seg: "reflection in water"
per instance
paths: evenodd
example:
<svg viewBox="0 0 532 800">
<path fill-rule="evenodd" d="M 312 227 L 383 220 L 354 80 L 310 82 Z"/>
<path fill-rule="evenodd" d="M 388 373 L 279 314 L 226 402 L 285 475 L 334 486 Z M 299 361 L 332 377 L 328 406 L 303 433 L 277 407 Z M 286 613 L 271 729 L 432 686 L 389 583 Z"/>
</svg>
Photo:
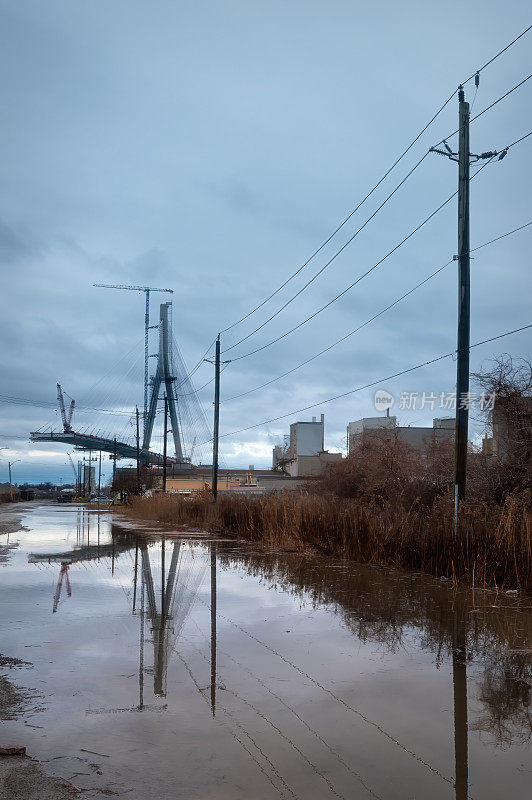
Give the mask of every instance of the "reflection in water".
<svg viewBox="0 0 532 800">
<path fill-rule="evenodd" d="M 66 561 L 62 561 L 61 564 L 60 572 L 58 581 L 54 595 L 53 604 L 53 613 L 57 613 L 63 582 L 65 580 L 67 596 L 71 598 L 71 587 L 69 573 L 70 562 Z"/>
<path fill-rule="evenodd" d="M 130 594 L 126 593 L 133 617 L 138 617 L 138 704 L 130 708 L 92 709 L 91 714 L 167 709 L 168 683 L 168 665 L 175 653 L 213 715 L 280 796 L 297 796 L 286 774 L 261 742 L 256 730 L 263 726 L 310 769 L 328 796 L 346 797 L 335 788 L 334 772 L 324 768 L 292 731 L 294 723 L 316 740 L 356 782 L 364 796 L 381 797 L 357 768 L 356 740 L 351 754 L 341 750 L 331 730 L 324 736 L 308 710 L 290 696 L 283 696 L 282 686 L 245 664 L 240 649 L 217 644 L 217 619 L 265 650 L 270 661 L 278 659 L 303 688 L 309 686 L 330 705 L 356 718 L 356 724 L 426 772 L 459 800 L 469 798 L 468 730 L 479 730 L 507 746 L 530 737 L 530 622 L 516 601 L 504 600 L 495 607 L 493 594 L 453 590 L 446 584 L 409 574 L 333 562 L 320 563 L 313 555 L 267 553 L 233 543 L 128 533 L 113 524 L 108 535 L 97 514 L 97 532 L 94 536 L 94 515 L 79 511 L 75 546 L 62 552 L 31 555 L 29 559 L 59 566 L 59 575 L 52 612 L 61 611 L 62 586 L 71 595 L 69 568 L 73 563 L 98 561 L 119 582 L 123 569 L 125 552 Z M 454 739 L 454 769 L 442 770 L 404 737 L 382 713 L 349 696 L 303 661 L 303 654 L 294 654 L 230 617 L 224 602 L 218 603 L 217 565 L 226 571 L 252 574 L 268 589 L 281 589 L 312 603 L 315 608 L 328 607 L 342 618 L 347 628 L 359 642 L 377 644 L 383 653 L 395 653 L 405 646 L 407 636 L 416 635 L 416 647 L 432 653 L 436 666 L 451 662 L 454 725 L 449 733 Z M 201 628 L 190 613 L 210 564 L 210 595 L 198 599 L 210 609 L 210 632 Z M 468 727 L 468 665 L 474 661 L 483 713 Z M 253 699 L 245 681 L 234 685 L 234 673 L 258 684 L 284 713 L 278 718 L 268 714 L 268 704 Z M 210 666 L 210 683 L 198 681 L 190 650 Z M 154 705 L 145 704 L 145 679 L 153 673 Z M 182 629 L 188 618 L 202 638 L 185 636 Z M 335 666 L 338 653 L 330 653 L 331 668 Z"/>
<path fill-rule="evenodd" d="M 374 642 L 385 652 L 397 652 L 404 647 L 403 639 L 414 630 L 419 634 L 421 647 L 433 654 L 436 666 L 440 666 L 447 655 L 453 663 L 453 686 L 455 715 L 457 790 L 467 797 L 467 736 L 468 724 L 467 701 L 467 663 L 474 661 L 484 669 L 480 697 L 487 712 L 469 728 L 491 733 L 494 743 L 509 745 L 514 741 L 530 741 L 532 722 L 529 711 L 532 682 L 531 659 L 532 629 L 529 605 L 500 595 L 495 603 L 494 593 L 451 588 L 448 584 L 399 571 L 339 563 L 329 560 L 323 565 L 307 554 L 277 553 L 227 547 L 218 556 L 222 568 L 244 570 L 267 586 L 284 590 L 298 596 L 310 598 L 314 608 L 326 605 L 342 616 L 346 625 L 360 642 Z"/>
<path fill-rule="evenodd" d="M 467 697 L 467 664 L 466 641 L 466 627 L 462 603 L 456 602 L 454 610 L 454 619 L 452 663 L 454 706 L 455 783 L 455 790 L 456 800 L 467 800 L 468 794 L 468 720 Z"/>
<path fill-rule="evenodd" d="M 217 556 L 216 543 L 212 542 L 210 548 L 210 594 L 211 616 L 211 709 L 214 718 L 216 709 L 216 673 L 217 641 L 217 571 L 216 562 Z"/>
</svg>

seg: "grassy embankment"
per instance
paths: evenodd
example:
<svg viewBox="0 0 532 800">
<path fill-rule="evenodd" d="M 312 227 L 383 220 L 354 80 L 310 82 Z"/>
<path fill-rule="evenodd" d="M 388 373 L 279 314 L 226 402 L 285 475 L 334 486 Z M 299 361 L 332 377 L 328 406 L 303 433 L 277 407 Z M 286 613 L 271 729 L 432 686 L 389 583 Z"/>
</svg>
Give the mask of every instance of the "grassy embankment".
<svg viewBox="0 0 532 800">
<path fill-rule="evenodd" d="M 468 583 L 477 586 L 532 592 L 532 499 L 530 491 L 507 495 L 501 504 L 490 504 L 480 501 L 465 503 L 461 510 L 460 533 L 456 544 L 453 535 L 453 509 L 448 496 L 439 496 L 429 505 L 416 501 L 402 501 L 397 496 L 390 501 L 372 497 L 343 498 L 332 495 L 283 493 L 279 496 L 273 494 L 258 498 L 220 495 L 215 505 L 207 492 L 193 497 L 181 497 L 177 495 L 157 495 L 151 498 L 136 498 L 125 512 L 132 516 L 180 526 L 192 526 L 236 536 L 282 550 L 301 550 L 309 547 L 323 553 L 372 564 L 390 565 Z"/>
</svg>

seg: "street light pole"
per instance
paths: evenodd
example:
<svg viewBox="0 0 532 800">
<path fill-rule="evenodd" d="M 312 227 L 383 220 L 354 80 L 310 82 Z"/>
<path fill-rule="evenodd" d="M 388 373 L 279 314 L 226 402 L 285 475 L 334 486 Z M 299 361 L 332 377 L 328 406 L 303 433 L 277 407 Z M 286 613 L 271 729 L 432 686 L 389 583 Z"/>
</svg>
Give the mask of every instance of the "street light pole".
<svg viewBox="0 0 532 800">
<path fill-rule="evenodd" d="M 9 480 L 10 490 L 10 501 L 13 502 L 13 494 L 12 477 L 11 468 L 13 464 L 20 462 L 20 459 L 14 460 L 16 461 L 10 462 L 8 461 Z"/>
</svg>

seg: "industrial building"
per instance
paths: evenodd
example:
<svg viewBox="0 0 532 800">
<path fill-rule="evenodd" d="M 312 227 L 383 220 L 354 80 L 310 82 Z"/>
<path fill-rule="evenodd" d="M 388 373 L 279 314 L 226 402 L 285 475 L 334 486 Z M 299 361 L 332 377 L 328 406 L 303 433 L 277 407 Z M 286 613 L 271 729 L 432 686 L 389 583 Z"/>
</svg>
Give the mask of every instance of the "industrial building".
<svg viewBox="0 0 532 800">
<path fill-rule="evenodd" d="M 532 397 L 516 394 L 508 397 L 496 397 L 494 404 L 491 421 L 492 425 L 492 437 L 485 437 L 482 447 L 484 454 L 492 455 L 502 462 L 510 462 L 517 457 L 519 461 L 530 462 L 532 447 Z"/>
<path fill-rule="evenodd" d="M 372 432 L 384 433 L 388 431 L 391 436 L 417 450 L 422 450 L 434 444 L 454 441 L 455 418 L 434 418 L 432 427 L 424 427 L 398 426 L 396 416 L 388 416 L 370 417 L 351 422 L 347 426 L 348 453 L 358 446 L 363 436 L 371 435 Z"/>
<path fill-rule="evenodd" d="M 330 453 L 324 449 L 324 413 L 318 422 L 314 416 L 310 422 L 300 421 L 291 424 L 289 438 L 284 447 L 279 446 L 273 447 L 273 459 L 272 468 L 293 478 L 314 477 L 321 475 L 327 466 L 342 459 L 342 453 Z"/>
</svg>

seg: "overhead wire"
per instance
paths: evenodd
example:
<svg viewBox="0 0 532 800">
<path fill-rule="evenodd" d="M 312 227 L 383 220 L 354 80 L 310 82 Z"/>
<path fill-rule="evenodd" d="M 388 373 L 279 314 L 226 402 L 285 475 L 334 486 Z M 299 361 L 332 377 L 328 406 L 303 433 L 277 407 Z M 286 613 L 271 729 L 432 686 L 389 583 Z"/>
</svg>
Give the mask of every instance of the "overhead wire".
<svg viewBox="0 0 532 800">
<path fill-rule="evenodd" d="M 220 435 L 220 438 L 224 438 L 275 422 L 280 420 L 329 403 L 348 396 L 379 384 L 396 378 L 433 364 L 457 354 L 457 349 L 428 360 L 416 365 L 387 376 L 382 377 L 363 386 L 358 387 L 306 406 L 252 425 Z M 526 325 L 470 345 L 469 350 L 523 331 L 532 328 L 532 323 Z"/>
<path fill-rule="evenodd" d="M 427 157 L 429 153 L 428 150 L 408 173 L 377 208 L 353 234 L 315 274 L 288 300 L 266 320 L 245 336 L 225 349 L 223 352 L 227 353 L 248 339 L 263 328 L 285 309 L 311 285 L 338 257 L 354 240 L 395 194 L 399 189 L 409 178 Z"/>
<path fill-rule="evenodd" d="M 367 194 L 329 236 L 298 269 L 293 272 L 280 286 L 263 301 L 246 314 L 230 325 L 220 331 L 225 333 L 247 319 L 275 296 L 320 253 L 323 249 L 356 213 L 408 153 L 453 98 L 456 90 L 453 91 L 421 130 Z M 532 29 L 532 25 L 530 25 L 470 76 L 460 83 L 464 85 L 482 72 Z M 484 109 L 476 118 L 490 109 Z M 519 87 L 514 87 L 506 96 Z M 491 107 L 504 98 L 499 98 Z"/>
<path fill-rule="evenodd" d="M 420 282 L 354 329 L 320 351 L 294 367 L 260 385 L 241 393 L 222 399 L 222 403 L 229 402 L 247 395 L 266 387 L 291 374 L 332 349 L 349 338 L 375 320 L 394 307 L 439 274 L 447 267 L 456 260 L 452 258 L 438 268 Z M 532 225 L 532 221 L 529 222 L 490 240 L 468 251 L 472 253 L 520 231 Z"/>
<path fill-rule="evenodd" d="M 333 298 L 310 315 L 287 331 L 269 342 L 242 355 L 233 357 L 231 360 L 233 362 L 241 360 L 264 350 L 280 341 L 294 332 L 313 319 L 343 296 L 362 280 L 370 274 L 411 238 L 440 211 L 459 193 L 456 189 L 451 195 L 406 236 L 371 267 Z M 490 164 L 491 164 L 498 153 L 496 153 L 483 163 L 471 176 L 470 181 L 474 179 L 478 174 Z M 522 141 L 532 134 L 532 131 L 503 148 L 503 151 L 507 151 L 518 143 Z"/>
<path fill-rule="evenodd" d="M 477 114 L 469 119 L 469 123 L 471 123 L 478 119 L 519 88 L 532 78 L 532 73 L 521 81 Z M 439 141 L 435 146 L 436 147 L 445 142 L 453 136 L 460 132 L 460 126 L 450 134 Z"/>
</svg>

